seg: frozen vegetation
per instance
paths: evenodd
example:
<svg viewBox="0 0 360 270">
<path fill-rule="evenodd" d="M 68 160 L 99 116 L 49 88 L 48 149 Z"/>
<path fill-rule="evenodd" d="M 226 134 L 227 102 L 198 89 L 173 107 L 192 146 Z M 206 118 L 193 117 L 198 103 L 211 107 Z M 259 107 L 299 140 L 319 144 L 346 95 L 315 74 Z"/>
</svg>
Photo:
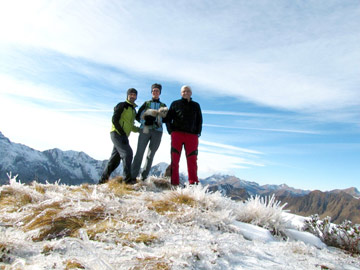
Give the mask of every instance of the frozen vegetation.
<svg viewBox="0 0 360 270">
<path fill-rule="evenodd" d="M 351 270 L 360 269 L 360 260 L 357 254 L 326 245 L 321 239 L 323 235 L 318 231 L 318 235 L 304 231 L 306 220 L 316 227 L 318 220 L 312 223 L 308 219 L 285 212 L 280 202 L 275 201 L 273 197 L 267 198 L 254 197 L 245 202 L 237 202 L 223 196 L 219 192 L 211 193 L 203 186 L 188 186 L 182 189 L 172 189 L 166 179 L 152 178 L 145 182 L 131 186 L 125 185 L 118 179 L 113 179 L 108 184 L 72 186 L 56 184 L 41 184 L 34 182 L 29 185 L 23 185 L 13 177 L 8 184 L 0 187 L 0 269 L 37 269 L 89 269 L 93 270 L 122 269 L 292 269 L 340 269 Z"/>
</svg>

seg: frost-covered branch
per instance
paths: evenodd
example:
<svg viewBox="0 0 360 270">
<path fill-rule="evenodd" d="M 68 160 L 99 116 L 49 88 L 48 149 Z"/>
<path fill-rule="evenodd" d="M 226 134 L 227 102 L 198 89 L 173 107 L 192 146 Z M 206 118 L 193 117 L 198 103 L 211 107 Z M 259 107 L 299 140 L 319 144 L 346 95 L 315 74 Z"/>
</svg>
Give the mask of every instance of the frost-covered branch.
<svg viewBox="0 0 360 270">
<path fill-rule="evenodd" d="M 327 217 L 322 220 L 320 220 L 318 215 L 312 215 L 310 219 L 305 222 L 305 230 L 310 232 L 317 236 L 325 243 L 330 246 L 334 246 L 348 251 L 353 254 L 360 254 L 360 225 L 352 225 L 352 222 L 346 219 L 342 224 L 338 225 L 331 223 L 331 217 Z"/>
</svg>

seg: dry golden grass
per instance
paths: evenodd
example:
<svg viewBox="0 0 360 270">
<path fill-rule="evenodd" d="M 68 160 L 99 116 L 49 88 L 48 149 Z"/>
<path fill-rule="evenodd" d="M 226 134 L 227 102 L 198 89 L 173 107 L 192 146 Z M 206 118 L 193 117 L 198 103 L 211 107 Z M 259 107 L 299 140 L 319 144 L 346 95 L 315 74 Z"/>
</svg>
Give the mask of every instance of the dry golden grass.
<svg viewBox="0 0 360 270">
<path fill-rule="evenodd" d="M 176 212 L 178 211 L 180 206 L 183 205 L 187 205 L 191 207 L 195 207 L 197 203 L 195 199 L 190 196 L 189 195 L 176 193 L 174 192 L 169 195 L 168 198 L 162 200 L 154 201 L 150 201 L 152 202 L 148 205 L 148 209 L 153 210 L 160 214 L 164 214 L 167 212 Z"/>
<path fill-rule="evenodd" d="M 32 197 L 28 194 L 20 192 L 17 190 L 15 190 L 11 187 L 4 187 L 2 191 L 0 193 L 0 208 L 3 209 L 7 209 L 8 212 L 11 212 L 18 211 L 18 209 L 32 202 Z"/>
<path fill-rule="evenodd" d="M 160 214 L 164 214 L 167 212 L 173 212 L 177 211 L 177 205 L 173 202 L 172 202 L 165 200 L 161 200 L 157 201 L 153 201 L 148 205 L 148 209 L 153 210 Z"/>
<path fill-rule="evenodd" d="M 125 217 L 120 220 L 112 219 L 103 220 L 96 223 L 94 223 L 87 227 L 87 234 L 90 240 L 101 241 L 101 239 L 98 235 L 103 233 L 112 234 L 114 238 L 113 239 L 115 243 L 125 245 L 131 245 L 131 243 L 143 243 L 149 245 L 158 239 L 158 237 L 152 234 L 140 233 L 135 232 L 131 233 L 127 232 L 123 232 L 121 228 L 124 226 L 124 222 L 131 224 L 135 224 L 134 230 L 138 229 L 142 226 L 144 221 L 140 219 L 136 219 L 131 217 Z"/>
<path fill-rule="evenodd" d="M 139 233 L 140 234 L 134 233 L 119 233 L 118 236 L 121 239 L 131 243 L 144 243 L 145 245 L 149 245 L 158 240 L 158 237 L 155 235 L 151 234 Z"/>
<path fill-rule="evenodd" d="M 145 245 L 149 245 L 159 239 L 158 238 L 158 237 L 152 234 L 149 234 L 141 233 L 137 235 L 136 235 L 134 239 L 134 242 L 139 243 L 144 243 Z"/>
<path fill-rule="evenodd" d="M 87 234 L 90 240 L 98 240 L 96 236 L 99 234 L 106 232 L 107 232 L 114 229 L 116 225 L 114 220 L 110 220 L 106 219 L 107 220 L 102 220 L 98 222 L 91 224 L 87 229 Z"/>
<path fill-rule="evenodd" d="M 68 260 L 64 262 L 65 266 L 65 270 L 74 269 L 85 269 L 85 267 L 80 263 L 74 259 L 70 260 Z"/>
<path fill-rule="evenodd" d="M 85 197 L 88 197 L 92 192 L 93 191 L 93 187 L 92 187 L 87 184 L 81 184 L 83 185 L 79 186 L 70 187 L 71 192 L 74 193 L 81 193 L 79 194 Z"/>
<path fill-rule="evenodd" d="M 54 215 L 58 213 L 63 210 L 63 205 L 62 207 L 61 202 L 51 202 L 53 203 L 45 204 L 41 204 L 36 206 L 31 209 L 32 212 L 24 217 L 21 221 L 27 226 L 31 226 L 31 223 L 34 222 L 42 216 L 47 216 Z"/>
<path fill-rule="evenodd" d="M 44 186 L 45 185 L 42 185 L 38 183 L 35 181 L 31 183 L 35 190 L 41 194 L 45 194 L 46 190 Z"/>
<path fill-rule="evenodd" d="M 163 178 L 159 179 L 155 178 L 153 179 L 152 180 L 153 184 L 158 188 L 160 189 L 169 190 L 172 188 L 170 181 L 167 179 Z"/>
<path fill-rule="evenodd" d="M 87 183 L 84 183 L 80 185 L 81 188 L 88 191 L 88 192 L 92 192 L 93 190 L 93 186 L 92 186 Z"/>
<path fill-rule="evenodd" d="M 150 257 L 146 257 L 144 258 L 137 258 L 138 265 L 133 268 L 135 270 L 141 270 L 145 269 L 150 270 L 170 270 L 171 268 L 171 266 L 166 262 L 165 262 L 163 258 Z"/>
<path fill-rule="evenodd" d="M 51 246 L 49 245 L 45 245 L 44 244 L 43 249 L 41 253 L 47 255 L 48 255 L 55 249 Z"/>
<path fill-rule="evenodd" d="M 38 241 L 49 240 L 63 237 L 68 236 L 75 236 L 75 235 L 79 229 L 84 227 L 88 223 L 94 223 L 104 219 L 105 215 L 103 207 L 98 206 L 86 211 L 77 212 L 64 215 L 61 215 L 62 208 L 57 208 L 47 209 L 43 211 L 37 215 L 27 224 L 22 228 L 26 231 L 30 231 L 35 229 L 39 229 L 39 232 L 37 236 L 33 236 L 32 241 Z"/>
<path fill-rule="evenodd" d="M 185 194 L 171 193 L 169 200 L 177 204 L 182 204 L 187 205 L 193 207 L 195 206 L 197 202 L 196 201 L 193 197 L 190 196 Z"/>
<path fill-rule="evenodd" d="M 135 217 L 129 216 L 125 217 L 123 218 L 125 219 L 123 219 L 126 223 L 135 225 L 135 228 L 139 228 L 143 226 L 145 222 L 143 219 Z"/>
<path fill-rule="evenodd" d="M 117 177 L 112 179 L 107 182 L 108 187 L 113 194 L 120 197 L 124 195 L 131 194 L 132 194 L 134 190 L 133 186 L 125 184 L 122 177 Z"/>
</svg>

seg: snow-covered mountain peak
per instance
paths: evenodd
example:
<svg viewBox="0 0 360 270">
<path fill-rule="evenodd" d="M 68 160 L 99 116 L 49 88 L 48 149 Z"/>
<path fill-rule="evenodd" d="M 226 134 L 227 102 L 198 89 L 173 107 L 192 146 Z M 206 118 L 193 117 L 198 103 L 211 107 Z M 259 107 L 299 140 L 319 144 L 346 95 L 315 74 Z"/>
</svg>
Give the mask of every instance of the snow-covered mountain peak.
<svg viewBox="0 0 360 270">
<path fill-rule="evenodd" d="M 4 141 L 8 143 L 11 143 L 9 139 L 3 135 L 3 134 L 0 130 L 0 141 Z"/>
<path fill-rule="evenodd" d="M 19 175 L 19 179 L 23 182 L 30 182 L 34 180 L 44 183 L 45 181 L 54 182 L 61 179 L 61 183 L 71 184 L 90 183 L 97 183 L 106 164 L 106 161 L 99 161 L 92 158 L 83 152 L 70 151 L 63 151 L 57 148 L 44 151 L 38 151 L 24 145 L 12 142 L 3 135 L 0 139 L 0 184 L 8 181 L 7 173 L 12 173 L 12 175 Z M 119 175 L 122 173 L 122 166 L 118 166 L 120 167 L 113 173 Z"/>
</svg>

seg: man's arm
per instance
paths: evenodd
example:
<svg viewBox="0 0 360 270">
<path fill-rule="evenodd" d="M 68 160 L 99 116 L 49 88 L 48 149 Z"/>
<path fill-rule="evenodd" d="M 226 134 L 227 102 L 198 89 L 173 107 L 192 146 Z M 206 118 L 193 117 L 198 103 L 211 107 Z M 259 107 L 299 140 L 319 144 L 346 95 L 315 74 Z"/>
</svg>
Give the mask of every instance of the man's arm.
<svg viewBox="0 0 360 270">
<path fill-rule="evenodd" d="M 146 102 L 144 102 L 144 103 L 139 109 L 136 115 L 136 118 L 135 119 L 139 122 L 140 122 L 140 118 L 143 111 L 145 110 L 146 106 Z"/>
<path fill-rule="evenodd" d="M 120 121 L 121 115 L 124 110 L 124 102 L 122 102 L 118 104 L 114 107 L 114 113 L 112 118 L 112 122 L 115 127 L 115 128 L 120 134 L 121 135 L 126 135 L 126 134 L 123 129 L 120 125 Z"/>
<path fill-rule="evenodd" d="M 171 134 L 172 130 L 171 127 L 171 123 L 173 118 L 174 110 L 173 105 L 172 103 L 166 117 L 164 118 L 163 119 L 163 123 L 167 124 L 166 125 L 166 129 L 167 127 L 168 134 Z"/>
<path fill-rule="evenodd" d="M 198 120 L 199 118 L 198 127 L 198 134 L 199 138 L 201 136 L 202 128 L 203 121 L 201 109 L 199 103 L 198 106 Z"/>
</svg>

